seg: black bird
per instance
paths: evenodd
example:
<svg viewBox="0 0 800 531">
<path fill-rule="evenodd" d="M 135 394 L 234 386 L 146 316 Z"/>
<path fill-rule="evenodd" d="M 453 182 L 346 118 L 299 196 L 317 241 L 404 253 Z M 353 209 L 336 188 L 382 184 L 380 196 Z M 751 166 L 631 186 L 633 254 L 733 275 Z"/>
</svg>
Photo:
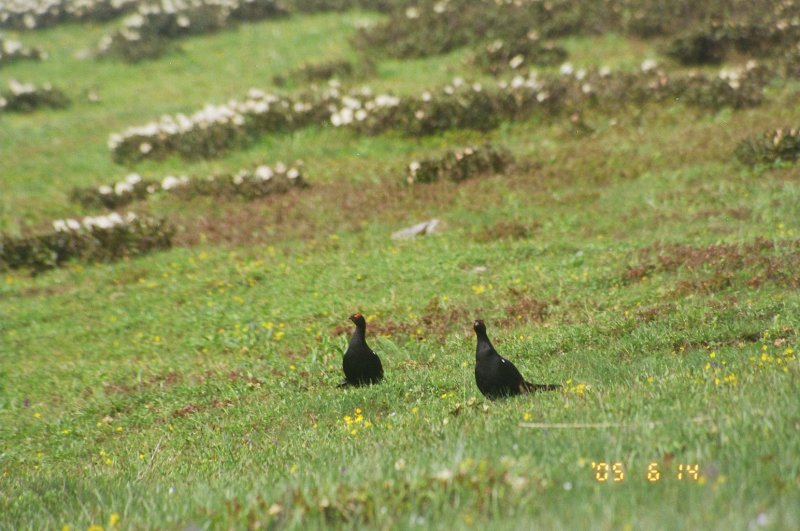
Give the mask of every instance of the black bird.
<svg viewBox="0 0 800 531">
<path fill-rule="evenodd" d="M 343 370 L 345 374 L 345 380 L 339 387 L 351 385 L 356 386 L 378 383 L 383 377 L 383 369 L 380 359 L 370 348 L 365 340 L 366 320 L 360 313 L 355 313 L 349 317 L 356 327 L 343 358 Z"/>
<path fill-rule="evenodd" d="M 499 355 L 492 345 L 487 335 L 484 321 L 475 319 L 473 327 L 477 336 L 475 375 L 477 385 L 482 394 L 490 399 L 507 396 L 512 396 L 524 393 L 532 393 L 540 391 L 549 391 L 561 388 L 559 384 L 533 384 L 525 381 L 519 371 L 511 362 Z"/>
</svg>

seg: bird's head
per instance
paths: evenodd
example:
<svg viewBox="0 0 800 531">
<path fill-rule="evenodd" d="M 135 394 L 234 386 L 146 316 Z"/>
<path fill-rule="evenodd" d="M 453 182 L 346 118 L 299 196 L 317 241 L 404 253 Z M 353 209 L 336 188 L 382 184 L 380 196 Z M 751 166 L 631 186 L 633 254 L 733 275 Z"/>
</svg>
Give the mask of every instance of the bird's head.
<svg viewBox="0 0 800 531">
<path fill-rule="evenodd" d="M 361 313 L 355 313 L 351 315 L 350 314 L 349 318 L 356 326 L 360 328 L 362 327 L 366 327 L 366 321 L 364 317 Z"/>
<path fill-rule="evenodd" d="M 473 328 L 475 332 L 479 335 L 486 334 L 486 327 L 484 321 L 480 319 L 476 319 L 473 324 Z"/>
</svg>

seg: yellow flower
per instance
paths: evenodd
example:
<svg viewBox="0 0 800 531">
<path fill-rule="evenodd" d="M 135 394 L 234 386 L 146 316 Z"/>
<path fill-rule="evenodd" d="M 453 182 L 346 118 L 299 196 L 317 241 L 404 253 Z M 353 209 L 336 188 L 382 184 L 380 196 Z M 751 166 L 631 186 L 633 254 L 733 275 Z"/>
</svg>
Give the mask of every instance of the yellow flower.
<svg viewBox="0 0 800 531">
<path fill-rule="evenodd" d="M 277 331 L 273 336 L 276 341 L 280 341 L 285 335 L 285 333 L 281 331 Z"/>
<path fill-rule="evenodd" d="M 32 415 L 37 419 L 41 419 L 42 418 L 42 414 L 38 412 L 36 412 Z"/>
<path fill-rule="evenodd" d="M 103 527 L 99 525 L 95 524 L 92 525 L 91 524 L 87 530 L 88 531 L 103 531 Z"/>
<path fill-rule="evenodd" d="M 526 411 L 523 415 L 523 421 L 527 422 L 531 420 L 532 418 L 532 417 L 531 413 L 527 412 Z"/>
<path fill-rule="evenodd" d="M 474 285 L 471 287 L 474 293 L 477 295 L 481 294 L 486 291 L 486 287 L 485 286 L 481 284 L 482 285 Z"/>
<path fill-rule="evenodd" d="M 716 354 L 713 350 L 709 355 L 709 357 L 713 359 L 714 357 L 715 359 Z"/>
<path fill-rule="evenodd" d="M 114 527 L 120 520 L 120 516 L 116 513 L 112 513 L 110 516 L 109 521 L 109 527 Z"/>
</svg>

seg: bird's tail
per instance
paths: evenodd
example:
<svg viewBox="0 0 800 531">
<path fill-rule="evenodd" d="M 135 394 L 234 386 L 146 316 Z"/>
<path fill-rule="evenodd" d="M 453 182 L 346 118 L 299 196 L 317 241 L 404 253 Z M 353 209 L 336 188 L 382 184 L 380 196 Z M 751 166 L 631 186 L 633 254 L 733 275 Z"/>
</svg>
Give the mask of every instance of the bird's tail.
<svg viewBox="0 0 800 531">
<path fill-rule="evenodd" d="M 526 381 L 521 385 L 522 391 L 528 393 L 532 393 L 548 391 L 555 391 L 560 389 L 563 387 L 559 384 L 534 384 Z"/>
</svg>

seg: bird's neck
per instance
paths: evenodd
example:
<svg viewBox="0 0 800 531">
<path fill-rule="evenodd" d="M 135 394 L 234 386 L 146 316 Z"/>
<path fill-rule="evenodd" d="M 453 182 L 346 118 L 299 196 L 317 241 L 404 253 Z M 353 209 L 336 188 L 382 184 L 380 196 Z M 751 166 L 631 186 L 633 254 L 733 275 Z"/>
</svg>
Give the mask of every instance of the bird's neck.
<svg viewBox="0 0 800 531">
<path fill-rule="evenodd" d="M 354 331 L 350 342 L 352 344 L 357 342 L 360 343 L 365 341 L 365 328 L 359 327 L 357 326 Z"/>
<path fill-rule="evenodd" d="M 487 356 L 491 355 L 495 352 L 493 346 L 490 341 L 488 337 L 485 333 L 478 333 L 477 340 L 476 357 Z"/>
</svg>

